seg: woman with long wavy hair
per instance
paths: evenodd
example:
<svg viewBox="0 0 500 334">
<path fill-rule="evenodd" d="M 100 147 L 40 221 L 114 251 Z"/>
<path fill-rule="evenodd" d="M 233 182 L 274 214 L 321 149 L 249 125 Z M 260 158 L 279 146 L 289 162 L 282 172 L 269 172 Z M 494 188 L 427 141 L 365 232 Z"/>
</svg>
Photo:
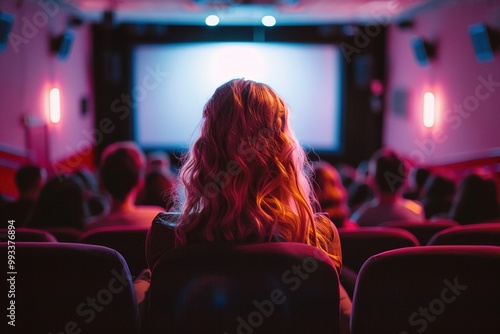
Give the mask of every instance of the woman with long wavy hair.
<svg viewBox="0 0 500 334">
<path fill-rule="evenodd" d="M 264 242 L 275 240 L 300 242 L 317 246 L 327 252 L 339 267 L 341 254 L 335 248 L 338 243 L 328 221 L 314 212 L 315 202 L 309 181 L 304 169 L 308 162 L 305 154 L 289 128 L 287 105 L 268 85 L 247 80 L 235 79 L 219 87 L 205 106 L 200 134 L 186 157 L 180 171 L 181 181 L 185 188 L 186 199 L 175 231 L 177 244 L 185 244 L 191 240 L 222 241 L 241 241 Z"/>
<path fill-rule="evenodd" d="M 232 242 L 251 243 L 280 241 L 285 242 L 299 242 L 315 246 L 327 253 L 339 271 L 341 266 L 340 242 L 336 228 L 330 220 L 316 211 L 319 207 L 306 171 L 309 163 L 306 155 L 290 129 L 287 104 L 274 90 L 265 84 L 243 79 L 234 79 L 220 86 L 205 105 L 199 136 L 183 159 L 180 171 L 180 182 L 184 189 L 184 200 L 178 203 L 179 213 L 161 213 L 155 219 L 149 232 L 146 250 L 150 269 L 162 254 L 175 247 L 198 242 Z"/>
</svg>

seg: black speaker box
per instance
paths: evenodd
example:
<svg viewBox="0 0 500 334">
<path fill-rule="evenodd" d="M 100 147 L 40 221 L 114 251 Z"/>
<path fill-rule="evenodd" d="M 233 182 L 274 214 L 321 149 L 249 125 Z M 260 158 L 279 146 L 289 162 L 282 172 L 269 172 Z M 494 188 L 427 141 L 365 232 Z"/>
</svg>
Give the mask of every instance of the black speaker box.
<svg viewBox="0 0 500 334">
<path fill-rule="evenodd" d="M 73 42 L 74 38 L 74 33 L 70 30 L 66 30 L 62 35 L 58 36 L 52 40 L 52 51 L 56 54 L 59 59 L 63 60 L 67 58 L 69 56 Z"/>
<path fill-rule="evenodd" d="M 411 44 L 413 52 L 415 59 L 420 66 L 426 66 L 430 63 L 431 59 L 435 57 L 435 46 L 419 37 L 415 37 L 411 39 Z"/>
<path fill-rule="evenodd" d="M 6 12 L 1 12 L 0 10 L 0 51 L 2 51 L 7 48 L 8 41 L 8 37 L 14 23 L 14 16 Z"/>
<path fill-rule="evenodd" d="M 494 58 L 494 51 L 498 48 L 500 39 L 499 37 L 499 33 L 490 28 L 483 23 L 480 23 L 469 26 L 468 30 L 469 34 L 473 47 L 475 55 L 477 60 L 481 62 L 492 61 Z"/>
</svg>

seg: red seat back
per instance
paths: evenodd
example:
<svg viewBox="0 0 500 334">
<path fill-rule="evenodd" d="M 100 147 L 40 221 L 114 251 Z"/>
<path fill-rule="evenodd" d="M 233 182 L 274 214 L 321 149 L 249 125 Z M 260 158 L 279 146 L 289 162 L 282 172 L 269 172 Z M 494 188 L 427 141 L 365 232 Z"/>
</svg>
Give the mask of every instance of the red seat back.
<svg viewBox="0 0 500 334">
<path fill-rule="evenodd" d="M 500 246 L 500 222 L 496 222 L 494 223 L 486 223 L 467 225 L 458 226 L 446 229 L 438 233 L 429 241 L 429 245 L 489 245 Z"/>
<path fill-rule="evenodd" d="M 462 334 L 479 333 L 500 333 L 500 289 L 498 272 L 500 274 L 500 247 L 488 246 L 422 246 L 389 251 L 373 256 L 364 264 L 359 273 L 353 300 L 351 323 L 352 334 L 395 333 L 401 334 L 414 333 L 427 333 L 431 334 L 444 333 Z"/>
<path fill-rule="evenodd" d="M 138 314 L 132 280 L 125 261 L 116 251 L 104 247 L 69 243 L 15 243 L 15 263 L 9 271 L 2 270 L 0 287 L 5 294 L 2 298 L 2 308 L 5 312 L 15 300 L 15 327 L 8 327 L 9 318 L 4 317 L 2 333 L 12 333 L 12 329 L 17 333 L 29 334 L 50 333 L 84 333 L 103 334 L 116 333 L 137 334 L 139 330 Z M 2 258 L 7 259 L 8 244 L 2 243 L 0 247 Z M 8 297 L 8 291 L 15 291 L 15 296 Z"/>
<path fill-rule="evenodd" d="M 140 272 L 148 267 L 147 264 L 145 254 L 145 245 L 148 229 L 143 227 L 114 226 L 110 227 L 103 227 L 90 230 L 81 235 L 79 242 L 81 243 L 105 246 L 116 250 L 124 257 L 129 267 L 131 273 L 133 277 L 138 276 Z"/>
<path fill-rule="evenodd" d="M 355 230 L 351 230 L 339 229 L 339 233 L 342 249 L 343 265 L 358 273 L 362 265 L 371 256 L 389 250 L 406 247 L 418 246 L 419 242 L 410 232 L 397 228 L 375 227 L 365 227 Z"/>
<path fill-rule="evenodd" d="M 78 242 L 82 233 L 84 233 L 80 230 L 75 228 L 67 227 L 47 227 L 42 229 L 50 233 L 60 242 Z"/>
<path fill-rule="evenodd" d="M 55 236 L 45 230 L 29 228 L 16 228 L 15 230 L 11 230 L 10 234 L 14 236 L 14 241 L 9 236 L 9 230 L 6 228 L 2 228 L 0 231 L 0 242 L 5 242 L 9 240 L 13 241 L 21 242 L 56 242 L 58 241 Z"/>
<path fill-rule="evenodd" d="M 153 270 L 150 291 L 151 300 L 146 316 L 146 333 L 262 333 L 266 334 L 285 333 L 339 333 L 339 284 L 337 272 L 330 258 L 315 247 L 298 243 L 276 242 L 263 244 L 242 245 L 194 244 L 174 249 L 161 257 Z"/>
<path fill-rule="evenodd" d="M 443 219 L 438 220 L 426 220 L 421 222 L 399 221 L 393 221 L 382 224 L 382 226 L 389 227 L 397 228 L 401 228 L 406 230 L 413 234 L 418 240 L 421 245 L 426 245 L 432 237 L 434 235 L 438 232 L 451 227 L 458 226 L 459 224 L 453 220 Z"/>
</svg>

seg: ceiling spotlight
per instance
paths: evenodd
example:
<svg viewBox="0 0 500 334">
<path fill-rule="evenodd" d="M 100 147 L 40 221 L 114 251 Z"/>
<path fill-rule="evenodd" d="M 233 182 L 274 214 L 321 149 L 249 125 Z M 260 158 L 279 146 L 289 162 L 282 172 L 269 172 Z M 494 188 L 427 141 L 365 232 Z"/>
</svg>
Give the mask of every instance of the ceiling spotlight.
<svg viewBox="0 0 500 334">
<path fill-rule="evenodd" d="M 220 20 L 218 16 L 214 15 L 209 15 L 205 20 L 206 25 L 211 26 L 215 26 L 219 24 Z"/>
<path fill-rule="evenodd" d="M 267 15 L 262 18 L 262 23 L 264 26 L 271 27 L 275 25 L 276 23 L 276 18 L 270 15 Z"/>
</svg>

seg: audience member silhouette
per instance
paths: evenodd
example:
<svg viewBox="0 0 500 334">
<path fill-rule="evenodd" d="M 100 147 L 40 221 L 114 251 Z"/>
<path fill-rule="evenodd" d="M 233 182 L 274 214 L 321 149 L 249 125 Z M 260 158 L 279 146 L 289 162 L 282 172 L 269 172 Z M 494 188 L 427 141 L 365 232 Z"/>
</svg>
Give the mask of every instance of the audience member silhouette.
<svg viewBox="0 0 500 334">
<path fill-rule="evenodd" d="M 419 203 L 405 199 L 401 196 L 400 191 L 405 182 L 407 174 L 406 168 L 404 163 L 394 151 L 383 149 L 374 153 L 369 163 L 369 175 L 375 196 L 372 200 L 364 204 L 352 214 L 351 219 L 357 222 L 361 227 L 368 226 L 376 226 L 386 222 L 397 220 L 418 221 L 424 221 L 424 216 L 423 209 Z"/>
<path fill-rule="evenodd" d="M 424 209 L 426 219 L 437 218 L 447 218 L 452 204 L 456 189 L 454 181 L 444 176 L 438 175 L 432 175 L 427 180 L 422 190 L 422 195 L 420 200 Z"/>
<path fill-rule="evenodd" d="M 430 177 L 431 173 L 427 168 L 421 167 L 415 167 L 410 170 L 408 177 L 407 185 L 406 189 L 402 192 L 402 196 L 407 199 L 414 200 L 420 200 L 422 194 L 422 190 L 428 178 Z"/>
<path fill-rule="evenodd" d="M 153 151 L 146 154 L 147 164 L 146 172 L 157 171 L 159 170 L 169 177 L 171 178 L 175 178 L 172 168 L 171 160 L 169 156 L 166 152 L 162 151 Z"/>
<path fill-rule="evenodd" d="M 150 205 L 163 207 L 167 212 L 174 206 L 175 188 L 175 184 L 173 179 L 165 174 L 161 169 L 157 170 L 152 170 L 146 174 L 144 186 L 137 198 L 136 203 L 139 205 Z"/>
<path fill-rule="evenodd" d="M 368 161 L 361 161 L 355 170 L 355 176 L 353 180 L 346 189 L 347 189 L 347 204 L 351 211 L 352 212 L 356 211 L 361 205 L 373 198 L 373 190 L 367 182 L 368 172 Z"/>
<path fill-rule="evenodd" d="M 84 196 L 85 200 L 88 210 L 90 216 L 97 216 L 103 213 L 109 209 L 109 204 L 107 199 L 101 192 L 99 188 L 99 184 L 97 179 L 93 172 L 84 168 L 80 168 L 72 174 L 79 179 L 84 186 Z"/>
<path fill-rule="evenodd" d="M 278 241 L 285 242 L 299 242 L 315 246 L 324 251 L 340 271 L 341 264 L 340 240 L 335 226 L 327 217 L 316 212 L 317 204 L 310 181 L 306 173 L 307 157 L 292 133 L 288 123 L 288 110 L 285 103 L 272 88 L 264 84 L 242 79 L 234 79 L 219 87 L 204 107 L 200 134 L 184 158 L 180 171 L 180 179 L 185 191 L 185 200 L 178 215 L 164 213 L 157 216 L 151 227 L 147 241 L 147 258 L 151 269 L 160 255 L 174 247 L 197 242 L 227 243 L 232 242 L 249 243 Z M 342 296 L 343 324 L 347 329 L 350 310 L 350 300 L 344 289 Z"/>
<path fill-rule="evenodd" d="M 337 228 L 355 228 L 358 226 L 349 220 L 350 210 L 346 203 L 347 201 L 347 193 L 343 185 L 339 174 L 335 167 L 329 163 L 324 161 L 322 161 L 313 163 L 311 176 L 312 176 L 313 189 L 318 200 L 321 210 L 329 215 L 330 220 L 335 224 Z"/>
<path fill-rule="evenodd" d="M 27 225 L 34 228 L 65 227 L 80 229 L 84 228 L 88 215 L 84 201 L 84 187 L 80 180 L 73 175 L 63 174 L 52 177 L 43 187 Z"/>
<path fill-rule="evenodd" d="M 472 224 L 482 222 L 494 221 L 500 219 L 500 212 L 498 200 L 498 192 L 496 184 L 494 180 L 490 178 L 484 177 L 478 174 L 473 173 L 466 176 L 460 181 L 457 192 L 450 211 L 449 218 L 453 219 L 461 224 Z"/>
<path fill-rule="evenodd" d="M 357 170 L 349 164 L 345 163 L 339 163 L 335 165 L 336 170 L 337 170 L 341 180 L 342 184 L 346 190 L 350 187 L 349 186 L 356 180 Z"/>
<path fill-rule="evenodd" d="M 15 174 L 15 184 L 18 192 L 18 196 L 17 200 L 5 204 L 0 208 L 1 226 L 6 228 L 8 220 L 14 220 L 16 228 L 25 226 L 30 215 L 34 207 L 40 192 L 46 180 L 46 171 L 39 166 L 30 164 L 20 167 Z"/>
<path fill-rule="evenodd" d="M 158 213 L 166 210 L 162 207 L 157 206 L 135 205 L 136 198 L 144 183 L 144 174 L 146 166 L 145 158 L 141 149 L 134 142 L 117 142 L 109 146 L 103 151 L 99 170 L 100 174 L 100 179 L 106 192 L 110 195 L 110 211 L 94 219 L 87 225 L 87 229 L 106 226 L 136 226 L 149 227 L 151 222 Z"/>
</svg>

